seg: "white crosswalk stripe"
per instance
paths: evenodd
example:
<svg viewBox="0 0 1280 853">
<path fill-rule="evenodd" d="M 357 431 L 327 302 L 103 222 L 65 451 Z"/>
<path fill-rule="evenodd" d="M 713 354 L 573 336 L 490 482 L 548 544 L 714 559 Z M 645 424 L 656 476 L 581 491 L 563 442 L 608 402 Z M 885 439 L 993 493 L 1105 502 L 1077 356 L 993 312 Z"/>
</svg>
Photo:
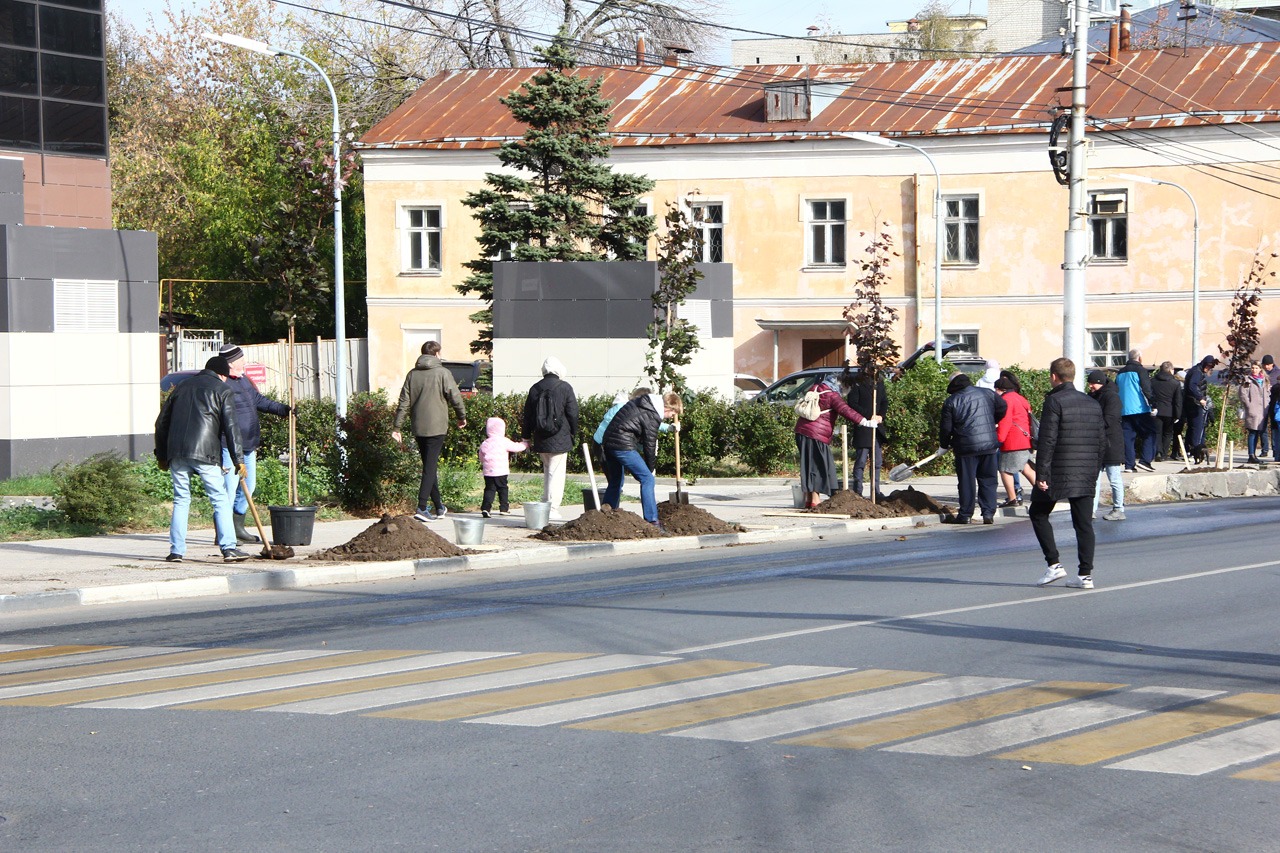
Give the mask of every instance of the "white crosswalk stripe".
<svg viewBox="0 0 1280 853">
<path fill-rule="evenodd" d="M 122 647 L 92 652 L 75 653 L 46 658 L 0 663 L 0 675 L 56 669 L 58 667 L 136 659 L 191 650 L 185 647 Z"/>
<path fill-rule="evenodd" d="M 962 677 L 937 679 L 911 686 L 890 689 L 853 697 L 822 702 L 798 708 L 783 710 L 699 726 L 671 733 L 667 736 L 746 742 L 763 740 L 850 721 L 978 694 L 1027 683 L 1025 680 L 985 677 Z"/>
<path fill-rule="evenodd" d="M 1107 765 L 1108 768 L 1186 775 L 1201 775 L 1244 763 L 1249 763 L 1280 754 L 1280 720 L 1270 720 L 1177 746 Z"/>
<path fill-rule="evenodd" d="M 340 650 L 298 650 L 242 656 L 189 664 L 97 676 L 93 676 L 27 685 L 0 688 L 0 700 L 18 698 L 35 695 L 171 677 L 237 669 L 254 666 L 318 658 L 346 653 Z"/>
<path fill-rule="evenodd" d="M 1087 699 L 1006 719 L 997 720 L 888 747 L 886 751 L 965 757 L 1015 747 L 1029 742 L 1072 732 L 1089 727 L 1220 695 L 1223 691 L 1214 691 L 1161 687 L 1143 687 L 1104 698 Z"/>
<path fill-rule="evenodd" d="M 849 669 L 795 665 L 778 667 L 630 691 L 624 693 L 573 701 L 501 714 L 468 721 L 496 725 L 537 726 L 559 725 L 595 717 L 767 686 L 853 671 Z"/>
<path fill-rule="evenodd" d="M 323 714 L 339 714 L 494 689 L 668 662 L 675 659 L 668 657 L 632 655 L 607 655 L 581 660 L 555 663 L 477 676 L 472 676 L 423 684 L 409 685 L 366 692 L 290 703 L 261 709 L 268 712 Z"/>
<path fill-rule="evenodd" d="M 223 684 L 207 685 L 143 695 L 74 705 L 79 708 L 147 709 L 198 701 L 317 684 L 430 668 L 504 656 L 512 653 L 492 652 L 488 653 L 437 653 L 308 672 L 246 680 Z"/>
<path fill-rule="evenodd" d="M 21 651 L 26 651 L 43 647 L 42 645 L 20 644 L 0 644 L 0 653 L 16 652 Z"/>
</svg>

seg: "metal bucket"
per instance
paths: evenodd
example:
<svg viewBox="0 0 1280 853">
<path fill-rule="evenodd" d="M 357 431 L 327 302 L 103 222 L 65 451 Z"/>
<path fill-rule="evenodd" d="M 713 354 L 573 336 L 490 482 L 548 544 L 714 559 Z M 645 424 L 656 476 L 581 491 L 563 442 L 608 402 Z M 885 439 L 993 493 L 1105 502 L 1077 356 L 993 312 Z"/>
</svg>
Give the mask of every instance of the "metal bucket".
<svg viewBox="0 0 1280 853">
<path fill-rule="evenodd" d="M 527 529 L 541 530 L 549 524 L 551 502 L 523 502 L 523 507 L 525 519 L 525 525 Z"/>
<path fill-rule="evenodd" d="M 453 518 L 456 544 L 461 547 L 468 547 L 481 545 L 483 539 L 485 524 L 484 519 L 475 519 Z"/>
<path fill-rule="evenodd" d="M 792 483 L 791 488 L 794 508 L 799 509 L 805 508 L 807 500 L 807 496 L 800 483 Z"/>
</svg>

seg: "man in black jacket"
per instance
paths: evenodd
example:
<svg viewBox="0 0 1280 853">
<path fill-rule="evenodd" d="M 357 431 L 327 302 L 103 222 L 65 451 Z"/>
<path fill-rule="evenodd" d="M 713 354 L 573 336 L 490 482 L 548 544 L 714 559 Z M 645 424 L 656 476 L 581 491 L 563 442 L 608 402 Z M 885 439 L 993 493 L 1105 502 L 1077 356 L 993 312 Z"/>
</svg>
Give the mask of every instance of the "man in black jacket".
<svg viewBox="0 0 1280 853">
<path fill-rule="evenodd" d="M 287 416 L 291 410 L 288 405 L 261 395 L 253 381 L 245 373 L 247 360 L 242 349 L 234 344 L 222 346 L 219 353 L 228 363 L 230 375 L 225 385 L 235 394 L 236 421 L 241 433 L 245 476 L 242 484 L 237 469 L 232 464 L 224 441 L 221 462 L 223 469 L 229 472 L 226 477 L 227 494 L 233 497 L 232 519 L 238 543 L 257 543 L 261 540 L 245 528 L 245 516 L 248 511 L 248 498 L 253 495 L 256 485 L 256 452 L 261 444 L 261 431 L 258 412 L 262 411 L 279 416 Z"/>
<path fill-rule="evenodd" d="M 1115 385 L 1102 370 L 1094 370 L 1089 373 L 1087 380 L 1089 396 L 1098 402 L 1102 410 L 1107 442 L 1107 447 L 1103 460 L 1103 468 L 1098 477 L 1092 507 L 1092 515 L 1097 513 L 1104 476 L 1110 484 L 1113 508 L 1103 519 L 1110 521 L 1125 521 L 1124 500 L 1123 465 L 1125 461 L 1125 440 L 1122 427 L 1122 405 Z"/>
<path fill-rule="evenodd" d="M 853 446 L 856 451 L 850 490 L 861 496 L 865 467 L 871 462 L 871 483 L 878 502 L 887 499 L 880 491 L 880 474 L 882 466 L 882 450 L 887 436 L 882 424 L 878 429 L 861 428 L 853 431 Z M 873 385 L 868 372 L 860 371 L 843 381 L 849 389 L 846 399 L 847 404 L 866 419 L 878 414 L 883 419 L 887 413 L 887 395 L 884 379 L 880 376 Z M 873 441 L 875 446 L 874 460 L 870 459 Z"/>
<path fill-rule="evenodd" d="M 976 498 L 985 525 L 994 523 L 998 475 L 998 449 L 997 424 L 1007 411 L 1007 405 L 994 390 L 973 386 L 967 374 L 957 373 L 951 379 L 947 390 L 949 395 L 942 408 L 939 441 L 940 447 L 952 450 L 955 456 L 960 506 L 957 515 L 943 519 L 944 523 L 968 524 L 972 517 Z"/>
<path fill-rule="evenodd" d="M 683 407 L 680 398 L 671 393 L 665 398 L 651 393 L 633 398 L 616 413 L 605 431 L 602 444 L 606 462 L 607 487 L 602 502 L 616 510 L 620 503 L 622 488 L 626 472 L 630 472 L 640 484 L 642 513 L 646 521 L 658 527 L 659 522 L 655 492 L 654 472 L 656 468 L 657 439 L 663 420 L 678 416 Z"/>
<path fill-rule="evenodd" d="M 166 401 L 156 422 L 155 453 L 159 467 L 170 472 L 174 495 L 171 521 L 169 562 L 181 562 L 185 554 L 190 502 L 190 476 L 195 473 L 200 479 L 213 510 L 217 542 L 226 563 L 247 560 L 250 555 L 238 550 L 232 519 L 231 499 L 226 490 L 225 472 L 220 465 L 224 441 L 233 471 L 243 471 L 243 452 L 241 435 L 236 423 L 234 393 L 224 384 L 231 370 L 224 357 L 211 357 L 203 371 L 178 385 Z"/>
<path fill-rule="evenodd" d="M 1049 515 L 1058 500 L 1068 500 L 1077 541 L 1079 564 L 1078 575 L 1067 580 L 1066 586 L 1078 589 L 1093 589 L 1092 573 L 1095 542 L 1091 504 L 1107 446 L 1107 436 L 1101 405 L 1074 387 L 1075 365 L 1069 358 L 1058 358 L 1050 364 L 1051 389 L 1046 397 L 1041 417 L 1036 466 L 1036 480 L 1029 511 L 1032 527 L 1049 566 L 1037 584 L 1043 587 L 1067 576 L 1061 564 Z"/>
<path fill-rule="evenodd" d="M 559 509 L 563 500 L 568 453 L 574 448 L 579 416 L 578 402 L 573 387 L 562 378 L 566 372 L 562 363 L 555 357 L 547 357 L 542 366 L 543 379 L 531 386 L 527 396 L 522 419 L 522 436 L 539 455 L 543 465 L 544 485 L 542 500 L 550 504 L 550 520 L 562 519 Z M 540 411 L 548 414 L 554 423 L 540 423 Z M 547 405 L 541 405 L 542 397 L 547 397 Z"/>
<path fill-rule="evenodd" d="M 1187 370 L 1184 389 L 1183 417 L 1187 425 L 1187 437 L 1186 441 L 1188 453 L 1197 464 L 1205 460 L 1205 437 L 1207 412 L 1210 405 L 1210 399 L 1208 395 L 1208 380 L 1213 368 L 1219 364 L 1219 360 L 1212 356 L 1205 356 L 1197 365 Z"/>
</svg>

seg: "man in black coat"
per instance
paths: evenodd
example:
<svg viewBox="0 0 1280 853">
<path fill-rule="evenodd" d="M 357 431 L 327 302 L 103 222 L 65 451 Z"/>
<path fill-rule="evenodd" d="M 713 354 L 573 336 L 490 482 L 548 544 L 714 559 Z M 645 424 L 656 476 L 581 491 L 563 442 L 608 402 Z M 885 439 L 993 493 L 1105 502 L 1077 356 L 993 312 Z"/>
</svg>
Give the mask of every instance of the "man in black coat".
<svg viewBox="0 0 1280 853">
<path fill-rule="evenodd" d="M 1104 476 L 1110 484 L 1113 508 L 1103 519 L 1110 521 L 1125 521 L 1123 470 L 1125 459 L 1125 440 L 1122 427 L 1122 405 L 1115 385 L 1102 370 L 1094 370 L 1089 373 L 1087 380 L 1089 395 L 1099 403 L 1102 409 L 1107 441 L 1107 447 L 1103 460 L 1103 470 L 1099 473 L 1092 506 L 1092 515 L 1097 513 Z"/>
<path fill-rule="evenodd" d="M 997 494 L 999 441 L 997 435 L 997 424 L 1007 411 L 1007 403 L 991 389 L 975 387 L 966 374 L 956 373 L 948 384 L 948 397 L 942 409 L 939 439 L 939 447 L 952 450 L 955 456 L 960 506 L 957 515 L 942 519 L 946 524 L 969 524 L 976 501 L 980 508 L 984 524 L 994 524 Z"/>
<path fill-rule="evenodd" d="M 1208 390 L 1209 375 L 1219 363 L 1218 359 L 1212 356 L 1205 356 L 1197 365 L 1187 370 L 1184 386 L 1183 418 L 1187 426 L 1187 437 L 1186 441 L 1188 453 L 1196 463 L 1205 461 L 1205 439 L 1207 412 L 1210 405 Z"/>
<path fill-rule="evenodd" d="M 289 414 L 290 406 L 262 395 L 253 382 L 245 373 L 247 362 L 244 352 L 239 346 L 229 344 L 222 347 L 218 353 L 229 363 L 230 375 L 225 384 L 235 395 L 236 420 L 242 437 L 245 474 L 243 483 L 232 463 L 224 441 L 221 466 L 229 472 L 226 477 L 226 490 L 233 499 L 232 517 L 238 543 L 260 543 L 260 538 L 246 530 L 245 520 L 248 509 L 248 498 L 253 496 L 256 485 L 256 452 L 262 443 L 259 411 L 283 417 Z"/>
<path fill-rule="evenodd" d="M 1107 448 L 1106 428 L 1100 404 L 1074 387 L 1075 365 L 1069 358 L 1058 358 L 1050 364 L 1051 390 L 1046 396 L 1041 416 L 1036 467 L 1036 480 L 1029 511 L 1032 527 L 1049 566 L 1037 584 L 1043 587 L 1067 576 L 1061 564 L 1049 515 L 1058 500 L 1068 500 L 1077 541 L 1079 565 L 1078 575 L 1067 580 L 1066 586 L 1078 589 L 1093 589 L 1092 573 L 1095 544 L 1091 503 Z"/>
<path fill-rule="evenodd" d="M 880 474 L 882 466 L 882 452 L 886 437 L 883 425 L 877 429 L 857 428 L 853 430 L 853 446 L 856 452 L 850 490 L 861 496 L 865 469 L 870 458 L 873 439 L 875 446 L 871 483 L 878 502 L 886 499 L 880 490 Z M 873 385 L 868 372 L 862 371 L 853 375 L 847 383 L 849 389 L 846 399 L 847 404 L 866 419 L 878 414 L 883 420 L 887 413 L 887 394 L 884 379 L 879 377 Z M 875 398 L 873 411 L 873 388 Z"/>
<path fill-rule="evenodd" d="M 563 500 L 568 453 L 574 449 L 579 417 L 578 402 L 573 387 L 561 378 L 567 373 L 563 365 L 556 357 L 547 357 L 542 366 L 543 379 L 531 386 L 527 396 L 522 419 L 522 436 L 539 455 L 543 465 L 544 485 L 542 500 L 550 504 L 550 520 L 561 520 L 559 509 Z M 540 423 L 539 412 L 545 409 L 555 422 L 553 429 L 548 429 L 552 424 Z M 541 407 L 542 397 L 547 397 L 547 406 Z"/>
</svg>

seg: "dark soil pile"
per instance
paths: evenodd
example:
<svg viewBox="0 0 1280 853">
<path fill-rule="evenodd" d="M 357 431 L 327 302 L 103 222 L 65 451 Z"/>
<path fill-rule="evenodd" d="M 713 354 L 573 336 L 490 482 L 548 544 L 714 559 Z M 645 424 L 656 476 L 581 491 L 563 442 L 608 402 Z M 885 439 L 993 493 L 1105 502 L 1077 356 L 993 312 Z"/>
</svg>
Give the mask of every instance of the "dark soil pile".
<svg viewBox="0 0 1280 853">
<path fill-rule="evenodd" d="M 467 553 L 427 528 L 410 515 L 391 516 L 383 515 L 380 520 L 345 544 L 314 554 L 312 559 L 328 561 L 383 561 L 460 556 Z"/>
<path fill-rule="evenodd" d="M 659 521 L 668 534 L 680 536 L 736 533 L 746 530 L 742 526 L 721 520 L 700 507 L 690 504 L 672 504 L 667 501 L 658 504 Z"/>
<path fill-rule="evenodd" d="M 607 508 L 603 510 L 587 510 L 578 518 L 558 526 L 549 526 L 530 537 L 546 541 L 614 541 L 662 537 L 663 533 L 636 514 L 626 511 Z"/>
<path fill-rule="evenodd" d="M 854 519 L 872 519 L 924 515 L 952 514 L 952 509 L 939 503 L 927 494 L 910 487 L 904 490 L 897 490 L 889 494 L 887 500 L 874 503 L 850 491 L 839 491 L 811 511 L 818 514 L 836 514 L 847 515 Z"/>
</svg>

